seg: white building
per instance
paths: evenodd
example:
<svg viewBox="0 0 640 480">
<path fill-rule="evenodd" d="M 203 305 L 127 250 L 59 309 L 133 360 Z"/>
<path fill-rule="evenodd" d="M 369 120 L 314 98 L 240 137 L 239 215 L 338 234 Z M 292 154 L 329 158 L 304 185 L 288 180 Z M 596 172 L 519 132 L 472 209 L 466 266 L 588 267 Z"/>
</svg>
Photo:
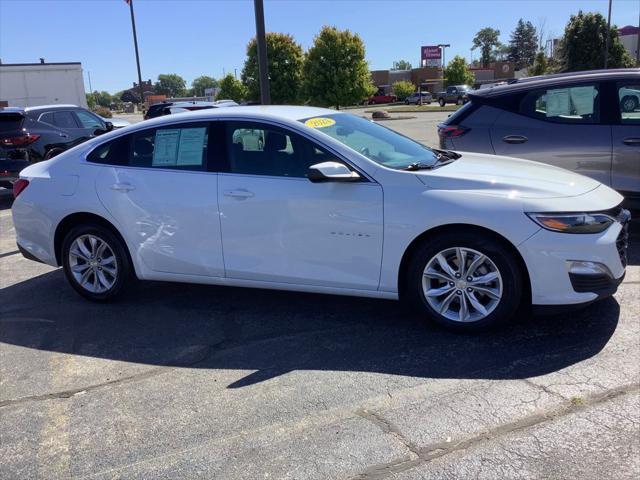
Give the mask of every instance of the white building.
<svg viewBox="0 0 640 480">
<path fill-rule="evenodd" d="M 640 27 L 630 26 L 626 26 L 619 29 L 618 32 L 620 40 L 622 44 L 631 56 L 631 57 L 637 61 L 640 61 L 639 47 Z"/>
<path fill-rule="evenodd" d="M 46 63 L 42 61 L 38 63 L 10 64 L 0 64 L 0 105 L 4 105 L 20 107 L 54 104 L 73 104 L 87 108 L 82 67 L 80 62 L 58 63 Z"/>
</svg>

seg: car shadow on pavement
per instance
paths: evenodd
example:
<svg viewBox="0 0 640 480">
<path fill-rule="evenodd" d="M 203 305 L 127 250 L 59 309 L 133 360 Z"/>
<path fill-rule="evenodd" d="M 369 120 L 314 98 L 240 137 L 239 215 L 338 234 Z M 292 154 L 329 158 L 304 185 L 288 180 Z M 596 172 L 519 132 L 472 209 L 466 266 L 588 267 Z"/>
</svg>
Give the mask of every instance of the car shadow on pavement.
<svg viewBox="0 0 640 480">
<path fill-rule="evenodd" d="M 152 282 L 140 282 L 131 287 L 117 303 L 95 304 L 82 299 L 67 285 L 60 269 L 3 289 L 0 305 L 0 342 L 40 350 L 152 365 L 212 369 L 247 369 L 255 372 L 230 384 L 228 388 L 239 388 L 296 370 L 319 370 L 373 372 L 425 378 L 464 378 L 507 379 L 533 377 L 555 371 L 589 358 L 601 351 L 617 328 L 620 309 L 615 299 L 604 300 L 572 315 L 543 317 L 524 315 L 505 328 L 480 335 L 453 334 L 426 322 L 393 301 L 251 289 Z"/>
</svg>

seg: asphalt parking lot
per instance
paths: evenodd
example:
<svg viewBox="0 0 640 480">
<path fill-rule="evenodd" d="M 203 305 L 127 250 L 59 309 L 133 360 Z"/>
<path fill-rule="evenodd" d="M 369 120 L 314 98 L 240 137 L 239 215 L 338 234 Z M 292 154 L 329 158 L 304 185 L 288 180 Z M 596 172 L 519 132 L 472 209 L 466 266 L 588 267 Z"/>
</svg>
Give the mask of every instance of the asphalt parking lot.
<svg viewBox="0 0 640 480">
<path fill-rule="evenodd" d="M 455 335 L 428 324 L 391 301 L 247 289 L 149 282 L 136 284 L 116 303 L 104 305 L 85 302 L 66 283 L 60 270 L 26 260 L 17 252 L 8 195 L 0 195 L 0 478 L 89 478 L 318 479 L 565 478 L 569 479 L 638 478 L 640 468 L 640 221 L 633 221 L 628 272 L 615 297 L 570 314 L 547 317 L 524 315 L 502 330 L 480 335 Z M 444 113 L 417 113 L 413 119 L 388 121 L 387 125 L 428 144 L 436 145 L 434 125 L 444 118 Z"/>
</svg>

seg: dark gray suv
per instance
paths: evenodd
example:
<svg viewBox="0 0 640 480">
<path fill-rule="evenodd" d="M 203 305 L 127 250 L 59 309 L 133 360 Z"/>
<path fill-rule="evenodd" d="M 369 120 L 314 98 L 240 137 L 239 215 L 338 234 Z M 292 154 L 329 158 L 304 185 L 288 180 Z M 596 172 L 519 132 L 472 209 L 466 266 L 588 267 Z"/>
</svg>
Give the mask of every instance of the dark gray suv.
<svg viewBox="0 0 640 480">
<path fill-rule="evenodd" d="M 441 148 L 519 157 L 551 164 L 592 177 L 622 193 L 633 206 L 640 208 L 640 68 L 580 72 L 527 78 L 512 84 L 469 92 L 469 102 L 438 127 Z"/>
</svg>

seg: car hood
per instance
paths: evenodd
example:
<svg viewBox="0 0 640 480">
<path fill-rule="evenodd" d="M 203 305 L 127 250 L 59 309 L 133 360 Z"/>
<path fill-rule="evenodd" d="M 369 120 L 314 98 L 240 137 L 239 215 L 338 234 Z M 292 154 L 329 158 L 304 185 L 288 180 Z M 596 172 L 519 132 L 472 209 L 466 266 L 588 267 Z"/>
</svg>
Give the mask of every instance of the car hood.
<svg viewBox="0 0 640 480">
<path fill-rule="evenodd" d="M 599 181 L 556 167 L 536 162 L 508 157 L 464 152 L 457 152 L 462 155 L 459 159 L 436 169 L 415 172 L 419 179 L 430 188 L 452 190 L 472 190 L 490 195 L 505 196 L 510 198 L 535 199 L 570 197 L 581 195 L 595 189 L 600 185 Z"/>
</svg>

